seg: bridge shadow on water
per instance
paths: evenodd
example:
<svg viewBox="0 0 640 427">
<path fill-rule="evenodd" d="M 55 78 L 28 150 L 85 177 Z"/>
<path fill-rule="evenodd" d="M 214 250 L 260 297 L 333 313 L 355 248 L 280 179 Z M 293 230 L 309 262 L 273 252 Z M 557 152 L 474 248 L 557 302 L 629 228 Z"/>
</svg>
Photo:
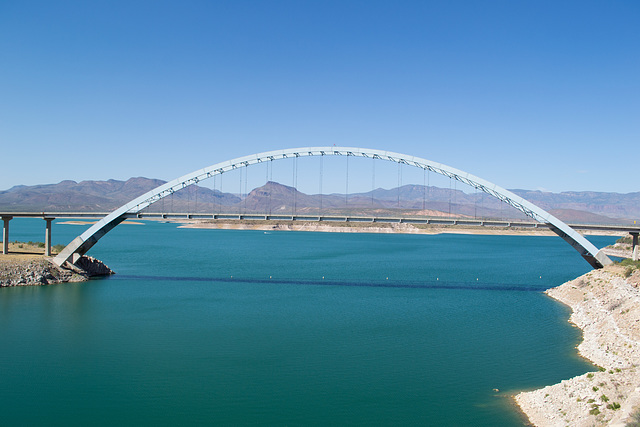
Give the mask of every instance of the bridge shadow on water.
<svg viewBox="0 0 640 427">
<path fill-rule="evenodd" d="M 355 281 L 321 280 L 310 280 L 273 278 L 267 279 L 220 277 L 189 277 L 167 276 L 135 275 L 117 275 L 107 278 L 111 280 L 149 280 L 183 282 L 239 283 L 289 285 L 314 286 L 370 287 L 375 288 L 403 288 L 426 289 L 441 289 L 483 291 L 507 291 L 544 292 L 549 287 L 539 286 L 516 286 L 505 284 L 497 284 L 477 282 L 473 283 L 465 282 L 435 281 L 424 282 L 408 281 L 366 281 L 361 282 Z"/>
</svg>

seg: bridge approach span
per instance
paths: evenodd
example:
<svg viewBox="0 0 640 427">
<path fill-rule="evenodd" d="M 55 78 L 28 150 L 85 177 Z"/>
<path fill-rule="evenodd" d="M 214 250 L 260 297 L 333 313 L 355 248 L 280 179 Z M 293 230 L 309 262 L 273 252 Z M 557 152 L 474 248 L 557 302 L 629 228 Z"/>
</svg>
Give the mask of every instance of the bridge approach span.
<svg viewBox="0 0 640 427">
<path fill-rule="evenodd" d="M 266 162 L 284 159 L 311 156 L 349 156 L 369 158 L 388 161 L 415 167 L 436 173 L 461 182 L 482 191 L 519 210 L 532 219 L 545 224 L 574 248 L 595 269 L 611 263 L 610 259 L 601 251 L 575 230 L 549 213 L 511 192 L 497 185 L 468 173 L 443 164 L 418 157 L 387 151 L 363 148 L 329 146 L 331 147 L 310 147 L 278 150 L 255 154 L 218 163 L 195 171 L 168 182 L 138 197 L 107 215 L 67 245 L 53 261 L 59 266 L 67 262 L 74 262 L 83 255 L 107 233 L 123 221 L 128 215 L 137 213 L 154 203 L 182 189 L 214 176 L 236 169 Z"/>
</svg>

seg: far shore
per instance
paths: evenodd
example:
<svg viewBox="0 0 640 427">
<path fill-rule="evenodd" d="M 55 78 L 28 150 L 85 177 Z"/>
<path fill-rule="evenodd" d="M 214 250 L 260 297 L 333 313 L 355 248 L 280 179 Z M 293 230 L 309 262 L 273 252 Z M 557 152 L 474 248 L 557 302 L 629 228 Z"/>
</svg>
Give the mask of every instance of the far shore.
<svg viewBox="0 0 640 427">
<path fill-rule="evenodd" d="M 178 220 L 172 221 L 181 224 L 178 228 L 252 230 L 265 231 L 298 231 L 321 232 L 354 233 L 387 233 L 426 234 L 430 235 L 441 234 L 492 235 L 531 236 L 557 236 L 551 230 L 519 227 L 497 227 L 449 225 L 431 225 L 400 223 L 374 223 L 340 222 L 292 221 L 262 221 L 240 220 Z M 627 233 L 607 231 L 584 231 L 584 235 L 623 236 Z"/>
</svg>

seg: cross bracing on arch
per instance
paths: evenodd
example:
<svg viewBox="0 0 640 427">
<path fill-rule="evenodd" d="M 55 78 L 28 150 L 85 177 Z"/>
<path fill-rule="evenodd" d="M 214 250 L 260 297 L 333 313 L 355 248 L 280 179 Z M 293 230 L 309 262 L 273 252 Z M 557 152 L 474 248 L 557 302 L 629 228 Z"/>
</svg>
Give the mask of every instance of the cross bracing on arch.
<svg viewBox="0 0 640 427">
<path fill-rule="evenodd" d="M 272 161 L 291 158 L 332 155 L 361 157 L 393 162 L 419 168 L 436 173 L 471 186 L 515 208 L 536 221 L 549 224 L 550 228 L 573 247 L 596 269 L 612 262 L 609 258 L 585 238 L 566 224 L 549 213 L 511 192 L 488 181 L 452 167 L 422 158 L 388 151 L 363 148 L 335 147 L 310 147 L 278 150 L 250 155 L 222 162 L 200 169 L 168 182 L 146 193 L 117 209 L 99 221 L 69 244 L 54 260 L 59 265 L 71 260 L 76 256 L 85 254 L 102 236 L 124 220 L 124 214 L 138 213 L 150 205 L 179 190 L 209 178 L 242 167 L 248 167 L 268 160 Z"/>
</svg>

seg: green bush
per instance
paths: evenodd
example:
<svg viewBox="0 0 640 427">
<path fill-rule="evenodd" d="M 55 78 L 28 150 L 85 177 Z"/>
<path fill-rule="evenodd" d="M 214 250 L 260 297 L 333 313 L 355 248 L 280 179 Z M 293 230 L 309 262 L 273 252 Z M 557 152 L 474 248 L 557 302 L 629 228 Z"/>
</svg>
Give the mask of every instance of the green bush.
<svg viewBox="0 0 640 427">
<path fill-rule="evenodd" d="M 630 267 L 635 270 L 640 268 L 640 260 L 638 261 L 634 261 L 628 258 L 625 258 L 618 263 L 619 265 L 624 266 Z"/>
<path fill-rule="evenodd" d="M 617 240 L 616 239 L 616 243 L 627 244 L 631 245 L 632 243 L 632 236 L 628 235 L 622 237 Z"/>
</svg>

